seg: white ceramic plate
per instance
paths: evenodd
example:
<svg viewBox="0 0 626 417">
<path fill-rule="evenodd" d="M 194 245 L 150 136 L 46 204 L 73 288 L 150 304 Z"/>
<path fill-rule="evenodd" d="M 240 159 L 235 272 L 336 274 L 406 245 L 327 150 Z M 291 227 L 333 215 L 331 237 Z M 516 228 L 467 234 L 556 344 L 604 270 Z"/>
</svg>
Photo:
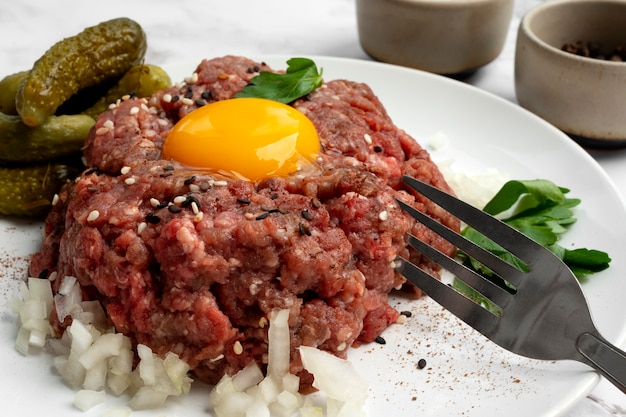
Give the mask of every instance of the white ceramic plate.
<svg viewBox="0 0 626 417">
<path fill-rule="evenodd" d="M 572 190 L 569 196 L 581 198 L 583 202 L 575 212 L 579 220 L 564 238 L 564 245 L 602 249 L 614 255 L 611 268 L 590 278 L 583 286 L 599 329 L 611 341 L 622 345 L 626 337 L 626 305 L 623 301 L 626 285 L 623 275 L 626 260 L 619 253 L 626 244 L 626 212 L 611 182 L 592 158 L 558 130 L 511 103 L 456 81 L 422 72 L 370 62 L 334 58 L 312 57 L 323 69 L 325 79 L 344 78 L 368 83 L 379 96 L 396 123 L 423 144 L 440 131 L 448 138 L 448 146 L 431 153 L 437 161 L 454 160 L 453 168 L 462 172 L 479 174 L 492 167 L 514 179 L 546 178 Z M 542 362 L 525 359 L 502 350 L 457 320 L 428 299 L 409 302 L 399 299 L 392 301 L 400 309 L 414 312 L 405 325 L 394 325 L 384 333 L 385 345 L 371 344 L 352 351 L 349 358 L 371 385 L 367 409 L 370 416 L 388 415 L 398 417 L 421 416 L 553 416 L 561 414 L 597 384 L 598 376 L 583 365 L 570 362 Z M 18 280 L 24 277 L 28 257 L 40 244 L 41 224 L 0 218 L 0 385 L 3 415 L 26 415 L 101 416 L 105 409 L 124 403 L 113 398 L 86 413 L 72 408 L 73 392 L 53 373 L 51 357 L 44 353 L 22 357 L 12 348 L 16 330 L 15 318 L 4 304 L 18 291 Z M 172 400 L 162 410 L 134 413 L 133 416 L 207 416 L 208 387 L 195 382 L 190 397 Z M 175 81 L 193 72 L 195 64 L 168 67 Z M 287 57 L 264 57 L 274 68 L 284 68 Z M 419 359 L 426 359 L 427 367 L 420 370 L 416 366 Z"/>
</svg>

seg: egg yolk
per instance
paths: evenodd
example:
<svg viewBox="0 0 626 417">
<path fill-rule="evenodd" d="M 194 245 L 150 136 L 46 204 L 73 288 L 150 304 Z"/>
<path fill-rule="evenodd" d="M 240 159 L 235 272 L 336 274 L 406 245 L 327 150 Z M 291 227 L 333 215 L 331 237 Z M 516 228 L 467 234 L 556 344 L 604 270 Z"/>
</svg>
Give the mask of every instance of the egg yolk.
<svg viewBox="0 0 626 417">
<path fill-rule="evenodd" d="M 313 123 L 302 113 L 290 106 L 271 100 L 256 98 L 236 98 L 208 104 L 193 111 L 184 117 L 174 126 L 166 139 L 162 151 L 162 159 L 175 160 L 190 167 L 210 170 L 220 174 L 240 179 L 255 181 L 273 176 L 286 176 L 299 170 L 316 159 L 320 151 L 319 139 Z"/>
</svg>

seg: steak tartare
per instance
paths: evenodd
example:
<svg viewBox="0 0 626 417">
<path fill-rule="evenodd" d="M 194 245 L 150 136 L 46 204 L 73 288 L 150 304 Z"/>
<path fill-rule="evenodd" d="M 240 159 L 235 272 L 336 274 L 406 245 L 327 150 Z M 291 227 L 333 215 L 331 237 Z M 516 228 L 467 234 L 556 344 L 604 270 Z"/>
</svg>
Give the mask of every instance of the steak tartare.
<svg viewBox="0 0 626 417">
<path fill-rule="evenodd" d="M 350 346 L 371 342 L 399 316 L 387 302 L 388 293 L 403 286 L 405 280 L 393 270 L 393 261 L 399 253 L 428 270 L 436 268 L 407 247 L 405 235 L 410 232 L 450 255 L 455 248 L 404 214 L 393 199 L 405 200 L 457 231 L 459 221 L 403 187 L 399 179 L 406 173 L 447 191 L 451 191 L 429 155 L 411 136 L 395 126 L 377 97 L 367 85 L 345 80 L 332 80 L 292 105 L 313 120 L 323 146 L 317 171 L 272 178 L 255 183 L 223 177 L 161 159 L 161 148 L 170 129 L 182 116 L 207 103 L 230 98 L 261 71 L 274 71 L 265 64 L 241 57 L 227 56 L 203 61 L 187 81 L 146 99 L 127 97 L 100 116 L 87 141 L 84 156 L 88 167 L 76 181 L 64 188 L 46 221 L 43 246 L 30 262 L 30 275 L 44 277 L 55 274 L 53 289 L 57 292 L 66 276 L 77 277 L 85 299 L 99 300 L 117 331 L 163 355 L 171 350 L 188 363 L 197 378 L 213 384 L 225 374 L 233 374 L 250 362 L 267 363 L 267 322 L 273 310 L 290 309 L 291 372 L 300 376 L 303 391 L 310 387 L 311 377 L 303 370 L 296 348 L 301 345 L 314 346 L 344 358 Z M 56 332 L 60 335 L 73 319 L 56 309 L 51 320 Z"/>
</svg>

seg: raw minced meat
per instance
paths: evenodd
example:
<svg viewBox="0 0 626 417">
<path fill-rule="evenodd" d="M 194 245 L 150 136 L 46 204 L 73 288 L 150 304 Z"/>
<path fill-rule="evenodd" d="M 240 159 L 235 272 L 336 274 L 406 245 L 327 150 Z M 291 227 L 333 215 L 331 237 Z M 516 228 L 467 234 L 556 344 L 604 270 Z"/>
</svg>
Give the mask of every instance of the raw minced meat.
<svg viewBox="0 0 626 417">
<path fill-rule="evenodd" d="M 300 375 L 303 390 L 310 388 L 311 378 L 303 369 L 296 348 L 301 345 L 315 346 L 344 358 L 350 346 L 371 342 L 399 316 L 387 302 L 388 293 L 403 286 L 405 280 L 393 270 L 392 260 L 399 254 L 432 271 L 436 268 L 407 247 L 406 234 L 410 232 L 451 255 L 455 249 L 401 211 L 394 198 L 409 202 L 455 230 L 459 221 L 403 188 L 400 175 L 408 174 L 450 191 L 436 165 L 414 139 L 393 124 L 380 101 L 366 84 L 334 79 L 292 105 L 312 119 L 320 137 L 322 149 L 317 170 L 252 183 L 218 176 L 160 159 L 161 147 L 170 129 L 182 117 L 204 103 L 230 98 L 261 71 L 273 71 L 265 64 L 240 57 L 228 56 L 201 62 L 196 71 L 197 78 L 144 99 L 129 98 L 100 116 L 85 146 L 85 159 L 89 167 L 75 182 L 62 190 L 59 200 L 46 220 L 43 247 L 32 259 L 30 274 L 41 277 L 56 271 L 58 277 L 73 276 L 79 280 L 85 298 L 100 300 L 116 329 L 161 354 L 172 350 L 188 363 L 197 377 L 213 384 L 225 373 L 233 374 L 253 360 L 263 365 L 267 359 L 267 325 L 271 310 L 290 309 L 291 372 Z M 51 322 L 59 335 L 72 319 L 54 315 Z M 56 291 L 63 280 L 59 278 L 53 283 Z"/>
</svg>

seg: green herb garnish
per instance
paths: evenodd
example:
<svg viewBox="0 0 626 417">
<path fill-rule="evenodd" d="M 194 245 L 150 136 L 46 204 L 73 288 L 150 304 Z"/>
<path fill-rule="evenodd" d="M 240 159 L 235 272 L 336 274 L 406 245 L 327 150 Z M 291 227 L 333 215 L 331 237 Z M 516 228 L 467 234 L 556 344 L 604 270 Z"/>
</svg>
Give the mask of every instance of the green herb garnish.
<svg viewBox="0 0 626 417">
<path fill-rule="evenodd" d="M 518 230 L 553 252 L 569 267 L 578 279 L 608 268 L 611 260 L 607 253 L 600 251 L 583 248 L 570 250 L 560 246 L 557 242 L 568 226 L 576 221 L 572 209 L 580 203 L 580 199 L 567 198 L 566 195 L 570 190 L 558 186 L 547 180 L 530 180 L 526 181 L 508 181 L 500 190 L 487 204 L 483 210 L 491 215 L 498 216 L 506 223 Z M 507 261 L 522 270 L 528 269 L 525 264 L 505 250 L 469 226 L 461 232 L 464 236 Z M 470 264 L 475 270 L 491 277 L 492 273 L 475 260 L 467 258 Z"/>
<path fill-rule="evenodd" d="M 235 97 L 242 98 L 247 97 L 268 99 L 288 104 L 299 98 L 303 97 L 322 85 L 322 70 L 318 70 L 317 66 L 311 59 L 305 58 L 292 58 L 287 61 L 288 66 L 285 74 L 280 74 L 264 71 L 250 80 L 250 84 L 246 86 L 243 90 L 235 95 Z"/>
</svg>

